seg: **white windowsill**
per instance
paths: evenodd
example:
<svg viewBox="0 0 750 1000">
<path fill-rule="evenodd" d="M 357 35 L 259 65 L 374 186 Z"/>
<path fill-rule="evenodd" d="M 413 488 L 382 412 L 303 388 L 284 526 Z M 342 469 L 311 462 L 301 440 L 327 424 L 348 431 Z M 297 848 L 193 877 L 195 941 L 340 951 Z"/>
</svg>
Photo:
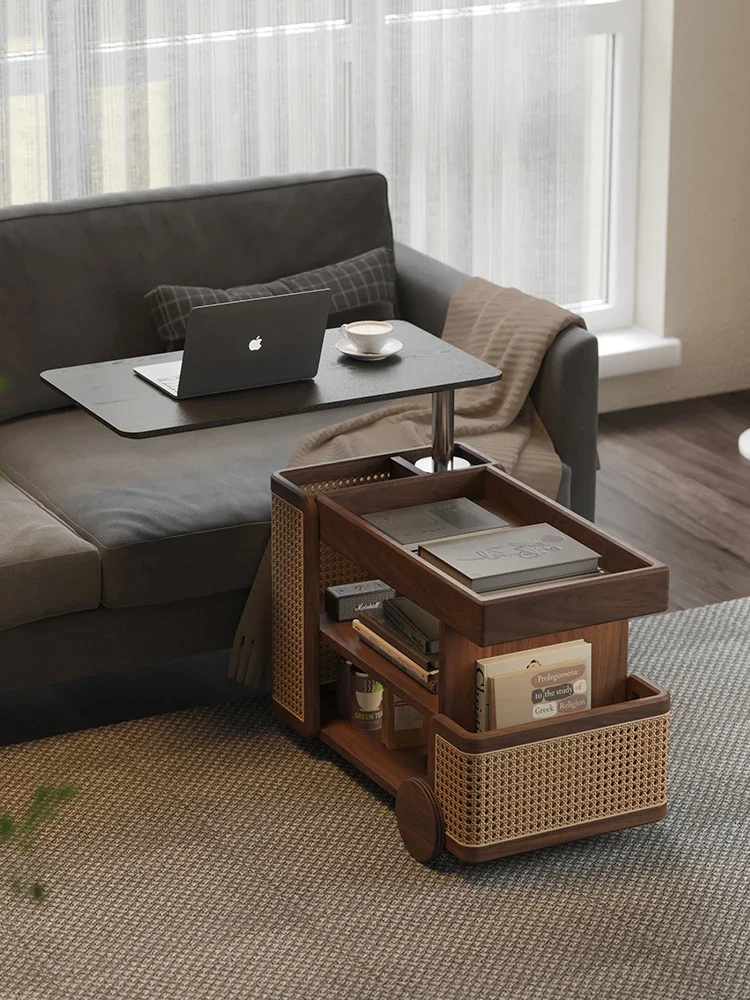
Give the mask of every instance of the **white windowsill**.
<svg viewBox="0 0 750 1000">
<path fill-rule="evenodd" d="M 638 328 L 597 334 L 599 345 L 599 378 L 616 377 L 676 367 L 681 364 L 682 356 L 681 342 L 675 338 L 663 337 Z"/>
</svg>

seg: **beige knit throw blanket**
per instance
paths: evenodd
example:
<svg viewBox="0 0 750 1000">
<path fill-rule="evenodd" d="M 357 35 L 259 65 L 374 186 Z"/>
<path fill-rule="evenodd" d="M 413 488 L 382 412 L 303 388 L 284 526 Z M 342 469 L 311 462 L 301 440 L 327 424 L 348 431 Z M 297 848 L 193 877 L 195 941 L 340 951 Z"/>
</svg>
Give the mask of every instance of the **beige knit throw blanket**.
<svg viewBox="0 0 750 1000">
<path fill-rule="evenodd" d="M 442 339 L 503 371 L 500 382 L 455 391 L 455 439 L 469 444 L 501 463 L 508 472 L 549 496 L 557 496 L 562 466 L 528 396 L 545 354 L 558 333 L 572 324 L 584 325 L 581 318 L 549 302 L 472 277 L 451 298 Z M 288 466 L 307 465 L 375 453 L 423 446 L 431 440 L 431 396 L 421 396 L 395 402 L 383 408 L 316 431 L 300 442 Z M 271 560 L 269 543 L 259 568 L 237 631 L 230 663 L 230 675 L 243 683 L 266 690 L 269 680 L 271 600 Z"/>
</svg>

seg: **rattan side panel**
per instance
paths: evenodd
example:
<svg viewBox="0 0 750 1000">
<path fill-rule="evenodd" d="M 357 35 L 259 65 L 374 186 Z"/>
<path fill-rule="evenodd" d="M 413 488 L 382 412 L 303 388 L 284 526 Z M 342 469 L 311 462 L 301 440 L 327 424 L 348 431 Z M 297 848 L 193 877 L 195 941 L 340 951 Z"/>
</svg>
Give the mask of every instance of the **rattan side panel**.
<svg viewBox="0 0 750 1000">
<path fill-rule="evenodd" d="M 303 628 L 304 590 L 303 513 L 276 495 L 272 494 L 272 531 L 273 643 L 273 699 L 297 718 L 304 722 L 304 645 Z"/>
<path fill-rule="evenodd" d="M 320 492 L 328 492 L 368 483 L 381 482 L 390 479 L 390 472 L 382 472 L 370 474 L 336 478 L 303 485 L 299 487 L 304 493 L 309 494 Z"/>
<path fill-rule="evenodd" d="M 357 564 L 327 544 L 321 542 L 319 556 L 319 575 L 321 597 L 325 592 L 327 587 L 358 581 L 367 578 L 367 573 Z M 307 485 L 302 488 L 305 493 L 313 493 L 341 489 L 370 482 L 384 481 L 390 478 L 389 472 L 335 479 Z M 336 681 L 336 672 L 339 656 L 329 647 L 320 643 L 320 684 Z"/>
<path fill-rule="evenodd" d="M 449 838 L 466 847 L 483 847 L 652 808 L 666 803 L 669 714 L 485 753 L 465 754 L 439 735 L 435 735 L 434 786 Z"/>
<path fill-rule="evenodd" d="M 368 575 L 364 569 L 344 555 L 325 543 L 321 542 L 319 555 L 320 593 L 324 594 L 327 587 L 364 580 Z M 337 665 L 340 658 L 338 654 L 329 647 L 320 643 L 320 683 L 325 684 L 336 680 Z"/>
</svg>

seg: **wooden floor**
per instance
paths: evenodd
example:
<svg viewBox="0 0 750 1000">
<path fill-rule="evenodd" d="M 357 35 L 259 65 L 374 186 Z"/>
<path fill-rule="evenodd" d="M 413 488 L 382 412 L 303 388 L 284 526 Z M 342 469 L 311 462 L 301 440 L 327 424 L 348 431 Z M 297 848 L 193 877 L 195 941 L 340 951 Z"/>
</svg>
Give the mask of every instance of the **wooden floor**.
<svg viewBox="0 0 750 1000">
<path fill-rule="evenodd" d="M 600 462 L 596 520 L 609 531 L 668 564 L 672 570 L 671 596 L 673 609 L 693 607 L 750 595 L 750 463 L 743 462 L 737 451 L 737 436 L 750 425 L 750 392 L 603 416 L 600 421 Z M 215 655 L 15 692 L 0 697 L 0 745 L 246 696 L 247 691 L 226 679 L 227 656 Z"/>
<path fill-rule="evenodd" d="M 739 434 L 750 426 L 750 391 L 603 415 L 600 420 L 597 522 L 605 529 L 671 566 L 671 608 L 682 609 L 750 596 L 750 464 L 741 458 L 736 447 Z"/>
</svg>

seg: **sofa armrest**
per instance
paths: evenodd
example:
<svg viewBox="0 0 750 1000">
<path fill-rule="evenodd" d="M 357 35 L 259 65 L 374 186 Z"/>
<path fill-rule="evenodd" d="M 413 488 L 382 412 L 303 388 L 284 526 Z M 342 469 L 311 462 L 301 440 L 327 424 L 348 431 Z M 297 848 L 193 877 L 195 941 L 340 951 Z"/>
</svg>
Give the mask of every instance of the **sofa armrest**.
<svg viewBox="0 0 750 1000">
<path fill-rule="evenodd" d="M 458 288 L 469 280 L 469 276 L 403 244 L 395 243 L 394 248 L 400 315 L 404 319 L 440 338 L 442 333 L 451 297 Z"/>
<path fill-rule="evenodd" d="M 530 393 L 531 398 L 561 460 L 571 468 L 570 505 L 573 510 L 590 520 L 594 520 L 597 457 L 598 391 L 598 344 L 595 336 L 580 327 L 571 326 L 561 332 L 548 350 Z"/>
<path fill-rule="evenodd" d="M 593 520 L 595 503 L 597 415 L 598 403 L 598 345 L 595 337 L 579 327 L 570 327 L 559 334 L 548 351 L 530 393 L 532 400 L 561 460 L 571 468 L 571 509 Z M 441 337 L 451 297 L 469 276 L 405 245 L 396 243 L 394 247 L 401 318 Z"/>
</svg>

